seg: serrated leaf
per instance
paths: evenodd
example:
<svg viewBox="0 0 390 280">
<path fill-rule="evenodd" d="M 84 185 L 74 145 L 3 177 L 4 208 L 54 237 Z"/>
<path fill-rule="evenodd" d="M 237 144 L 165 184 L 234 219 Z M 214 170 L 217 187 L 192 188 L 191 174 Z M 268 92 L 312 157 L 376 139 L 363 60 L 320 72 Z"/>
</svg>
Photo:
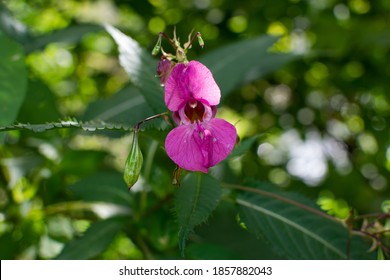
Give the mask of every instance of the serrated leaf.
<svg viewBox="0 0 390 280">
<path fill-rule="evenodd" d="M 179 246 L 182 253 L 184 255 L 185 244 L 189 234 L 193 229 L 196 226 L 206 221 L 212 212 L 216 207 L 219 201 L 221 194 L 220 184 L 217 180 L 207 174 L 197 173 L 190 173 L 185 177 L 181 183 L 181 187 L 177 191 L 175 197 L 175 209 L 180 229 L 179 232 Z"/>
<path fill-rule="evenodd" d="M 131 196 L 127 189 L 126 185 L 123 181 L 123 175 L 119 173 L 97 173 L 91 176 L 86 177 L 68 187 L 71 191 L 78 199 L 82 199 L 83 201 L 108 202 L 129 207 L 132 202 Z"/>
<path fill-rule="evenodd" d="M 14 122 L 25 97 L 27 78 L 27 73 L 24 61 L 24 55 L 20 46 L 0 32 L 0 55 L 1 59 L 0 68 L 0 125 L 8 125 Z M 4 134 L 0 134 L 0 144 L 4 136 Z"/>
<path fill-rule="evenodd" d="M 4 126 L 0 126 L 0 131 L 23 130 L 29 130 L 37 133 L 39 132 L 43 132 L 54 129 L 71 128 L 79 128 L 85 131 L 92 132 L 98 130 L 114 130 L 129 131 L 133 131 L 133 127 L 126 124 L 107 123 L 102 121 L 96 121 L 80 122 L 75 119 L 71 119 L 69 120 L 60 120 L 57 122 L 50 122 L 42 124 L 19 123 L 12 125 Z"/>
<path fill-rule="evenodd" d="M 104 251 L 111 243 L 124 226 L 126 221 L 122 218 L 111 218 L 104 220 L 100 221 L 93 224 L 91 226 L 85 233 L 81 238 L 75 239 L 66 244 L 62 251 L 55 259 L 62 260 L 83 260 L 90 259 L 96 256 Z"/>
<path fill-rule="evenodd" d="M 348 259 L 347 248 L 349 233 L 347 229 L 339 222 L 335 220 L 325 218 L 326 214 L 322 215 L 316 214 L 316 211 L 320 212 L 321 210 L 314 206 L 313 202 L 305 198 L 295 194 L 285 193 L 276 190 L 275 187 L 269 187 L 264 184 L 258 184 L 261 193 L 245 192 L 239 195 L 236 201 L 239 206 L 240 218 L 248 230 L 259 236 L 268 240 L 278 253 L 291 259 Z M 362 238 L 354 237 L 351 241 L 351 258 L 359 258 L 368 259 L 373 256 L 366 252 L 370 246 Z"/>
<path fill-rule="evenodd" d="M 267 51 L 278 39 L 278 37 L 268 36 L 261 36 L 256 38 L 237 42 L 217 49 L 200 57 L 200 61 L 209 67 L 215 79 L 221 90 L 223 99 L 224 98 L 235 89 L 247 82 L 259 78 L 264 74 L 277 69 L 285 64 L 289 60 L 285 59 L 283 60 L 278 58 L 289 56 L 287 58 L 293 58 L 293 55 L 279 54 L 272 54 Z M 269 63 L 271 59 L 273 63 Z"/>
<path fill-rule="evenodd" d="M 163 100 L 163 90 L 159 83 L 159 79 L 156 78 L 156 71 L 157 61 L 147 52 L 133 39 L 124 34 L 117 29 L 109 25 L 105 25 L 107 32 L 111 35 L 118 46 L 119 52 L 119 60 L 121 65 L 126 71 L 134 85 L 138 87 L 147 102 L 156 114 L 167 110 Z"/>
</svg>

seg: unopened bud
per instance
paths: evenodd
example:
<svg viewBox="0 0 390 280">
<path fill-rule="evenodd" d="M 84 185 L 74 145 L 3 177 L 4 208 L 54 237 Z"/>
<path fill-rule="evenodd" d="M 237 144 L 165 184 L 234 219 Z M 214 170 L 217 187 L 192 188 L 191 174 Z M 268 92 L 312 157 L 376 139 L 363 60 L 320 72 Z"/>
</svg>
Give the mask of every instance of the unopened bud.
<svg viewBox="0 0 390 280">
<path fill-rule="evenodd" d="M 143 157 L 138 142 L 138 133 L 134 132 L 133 136 L 133 140 L 131 146 L 130 151 L 125 164 L 124 175 L 124 180 L 128 186 L 129 190 L 137 181 L 138 180 L 143 162 Z"/>
<path fill-rule="evenodd" d="M 161 32 L 158 38 L 158 40 L 155 46 L 152 51 L 152 55 L 154 56 L 158 54 L 160 52 L 162 39 L 162 35 Z"/>
<path fill-rule="evenodd" d="M 164 86 L 169 77 L 170 74 L 175 64 L 175 63 L 167 59 L 163 59 L 161 60 L 160 60 L 157 66 L 156 73 L 157 71 L 157 76 L 160 78 L 160 82 L 161 86 Z"/>
<path fill-rule="evenodd" d="M 197 36 L 198 42 L 201 48 L 205 47 L 204 46 L 204 42 L 201 36 L 201 33 L 199 32 L 198 31 Z"/>
</svg>

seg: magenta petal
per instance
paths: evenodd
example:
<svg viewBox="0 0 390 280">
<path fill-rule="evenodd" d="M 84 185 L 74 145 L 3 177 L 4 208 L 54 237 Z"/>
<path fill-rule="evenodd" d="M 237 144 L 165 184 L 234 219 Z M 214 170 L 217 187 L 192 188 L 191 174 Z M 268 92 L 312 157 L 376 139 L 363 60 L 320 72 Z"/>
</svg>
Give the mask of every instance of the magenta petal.
<svg viewBox="0 0 390 280">
<path fill-rule="evenodd" d="M 194 124 L 182 125 L 172 130 L 168 135 L 165 142 L 165 146 L 168 156 L 179 166 L 184 169 L 192 171 L 199 171 L 207 173 L 209 167 L 212 167 L 227 157 L 232 150 L 235 144 L 237 135 L 235 127 L 223 119 L 214 119 L 200 124 Z"/>
<path fill-rule="evenodd" d="M 176 64 L 169 77 L 165 85 L 165 102 L 169 110 L 174 111 L 178 111 L 188 101 L 193 98 L 202 102 L 210 106 L 214 106 L 219 104 L 221 95 L 220 90 L 213 77 L 209 69 L 198 61 L 190 61 L 187 66 L 183 63 Z"/>
<path fill-rule="evenodd" d="M 204 124 L 204 128 L 211 131 L 212 139 L 211 138 L 212 144 L 212 151 L 209 155 L 209 167 L 213 166 L 217 164 L 221 161 L 225 159 L 231 152 L 235 145 L 236 141 L 237 134 L 236 129 L 233 125 L 226 121 L 222 119 L 215 118 Z"/>
<path fill-rule="evenodd" d="M 178 166 L 184 169 L 191 171 L 201 171 L 207 173 L 207 169 L 204 165 L 204 161 L 201 149 L 198 144 L 194 137 L 195 137 L 199 134 L 195 124 L 191 124 L 189 125 L 182 125 L 171 130 L 167 136 L 165 142 L 165 148 L 168 155 Z"/>
</svg>

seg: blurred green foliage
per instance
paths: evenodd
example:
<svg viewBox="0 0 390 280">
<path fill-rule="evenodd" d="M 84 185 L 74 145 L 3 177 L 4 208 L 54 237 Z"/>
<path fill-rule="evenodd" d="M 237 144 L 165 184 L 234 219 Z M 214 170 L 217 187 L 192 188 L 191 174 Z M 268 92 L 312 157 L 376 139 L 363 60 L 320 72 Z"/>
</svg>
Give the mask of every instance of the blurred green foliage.
<svg viewBox="0 0 390 280">
<path fill-rule="evenodd" d="M 294 255 L 294 248 L 287 240 L 277 247 L 247 232 L 259 233 L 259 224 L 272 224 L 272 219 L 258 215 L 258 199 L 242 194 L 243 190 L 224 187 L 224 183 L 240 185 L 267 181 L 276 190 L 300 194 L 316 202 L 328 214 L 345 220 L 346 225 L 374 235 L 381 231 L 381 242 L 389 248 L 390 151 L 389 146 L 390 85 L 387 81 L 390 74 L 390 44 L 389 1 L 349 0 L 277 0 L 271 1 L 195 0 L 191 1 L 155 0 L 144 1 L 106 0 L 61 1 L 49 0 L 13 0 L 0 2 L 0 126 L 11 125 L 15 122 L 42 124 L 72 117 L 84 121 L 95 120 L 133 125 L 156 112 L 150 101 L 163 92 L 148 84 L 155 76 L 140 76 L 139 80 L 129 79 L 118 58 L 117 40 L 113 40 L 101 24 L 111 24 L 127 34 L 148 51 L 152 50 L 160 30 L 172 35 L 175 26 L 183 42 L 191 30 L 200 31 L 205 42 L 205 48 L 194 46 L 189 53 L 189 59 L 199 59 L 210 68 L 223 91 L 223 101 L 217 114 L 235 124 L 242 141 L 229 159 L 209 172 L 222 183 L 220 201 L 207 223 L 180 233 L 189 236 L 185 257 L 191 259 L 237 259 L 324 258 L 334 255 Z M 150 128 L 140 133 L 139 142 L 144 155 L 144 165 L 140 180 L 128 193 L 122 174 L 132 136 L 123 131 L 99 130 L 95 132 L 67 128 L 36 133 L 24 129 L 0 134 L 0 259 L 167 259 L 181 257 L 178 234 L 183 218 L 172 213 L 178 200 L 185 206 L 195 189 L 183 185 L 179 191 L 171 183 L 175 167 L 163 150 L 163 142 L 167 131 L 162 128 L 164 122 L 154 121 Z M 291 206 L 285 216 L 299 224 L 299 211 Z M 272 236 L 283 239 L 284 231 L 300 238 L 294 229 L 284 228 Z M 389 252 L 378 250 L 373 242 L 373 251 L 380 257 L 389 258 Z M 236 213 L 237 200 L 252 207 Z M 269 210 L 277 216 L 284 207 L 271 204 Z M 325 233 L 317 232 L 314 238 L 321 239 Z M 183 182 L 195 180 L 188 176 Z M 350 224 L 351 213 L 356 219 Z M 307 200 L 297 198 L 303 205 Z M 368 254 L 359 258 L 373 258 Z M 144 95 L 148 89 L 153 95 Z M 165 41 L 163 47 L 170 50 Z"/>
</svg>

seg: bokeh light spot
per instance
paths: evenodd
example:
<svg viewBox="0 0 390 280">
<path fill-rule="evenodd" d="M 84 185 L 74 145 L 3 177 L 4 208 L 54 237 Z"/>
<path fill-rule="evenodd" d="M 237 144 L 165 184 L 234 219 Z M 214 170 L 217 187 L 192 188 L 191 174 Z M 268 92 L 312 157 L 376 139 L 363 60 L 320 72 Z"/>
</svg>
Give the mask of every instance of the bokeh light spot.
<svg viewBox="0 0 390 280">
<path fill-rule="evenodd" d="M 235 16 L 231 17 L 228 21 L 228 26 L 231 31 L 235 33 L 241 33 L 247 29 L 248 24 L 247 19 L 245 16 L 241 15 L 237 16 Z"/>
</svg>

